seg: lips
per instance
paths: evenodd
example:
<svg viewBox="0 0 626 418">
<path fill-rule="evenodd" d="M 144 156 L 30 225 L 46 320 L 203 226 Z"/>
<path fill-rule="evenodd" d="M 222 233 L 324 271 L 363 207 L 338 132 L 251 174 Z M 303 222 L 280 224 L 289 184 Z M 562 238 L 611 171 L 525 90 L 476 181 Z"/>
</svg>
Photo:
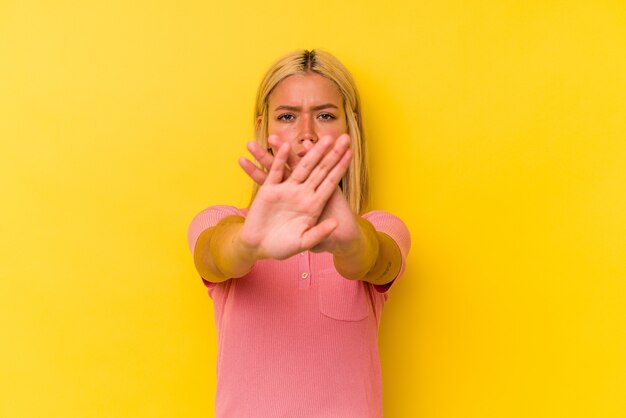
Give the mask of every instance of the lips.
<svg viewBox="0 0 626 418">
<path fill-rule="evenodd" d="M 301 158 L 305 156 L 307 152 L 308 151 L 302 151 L 298 153 L 297 156 Z"/>
</svg>

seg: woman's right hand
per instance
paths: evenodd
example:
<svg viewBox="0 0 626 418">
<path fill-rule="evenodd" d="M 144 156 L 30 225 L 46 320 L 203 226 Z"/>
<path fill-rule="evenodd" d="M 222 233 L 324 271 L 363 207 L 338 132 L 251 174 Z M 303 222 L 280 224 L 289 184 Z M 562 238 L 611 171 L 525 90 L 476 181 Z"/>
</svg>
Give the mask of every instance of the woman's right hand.
<svg viewBox="0 0 626 418">
<path fill-rule="evenodd" d="M 285 171 L 290 149 L 289 143 L 284 143 L 280 146 L 268 172 L 249 210 L 244 224 L 236 238 L 239 246 L 250 253 L 254 259 L 285 259 L 302 251 L 309 250 L 330 236 L 338 224 L 336 219 L 328 218 L 318 224 L 318 220 L 327 202 L 334 192 L 339 181 L 347 170 L 352 156 L 348 138 L 342 137 L 333 143 L 333 139 L 325 136 L 303 157 L 289 175 L 285 177 Z"/>
</svg>

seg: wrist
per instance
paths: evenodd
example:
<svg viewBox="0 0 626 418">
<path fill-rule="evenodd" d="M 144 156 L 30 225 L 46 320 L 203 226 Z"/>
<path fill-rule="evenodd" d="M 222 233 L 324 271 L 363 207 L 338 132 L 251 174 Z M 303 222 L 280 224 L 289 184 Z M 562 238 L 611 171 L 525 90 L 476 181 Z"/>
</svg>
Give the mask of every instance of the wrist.
<svg viewBox="0 0 626 418">
<path fill-rule="evenodd" d="M 244 227 L 244 223 L 238 226 L 238 227 L 233 236 L 233 247 L 234 251 L 243 262 L 247 264 L 253 264 L 262 258 L 258 251 L 258 246 L 252 245 L 242 238 L 242 231 Z"/>
<path fill-rule="evenodd" d="M 343 258 L 351 258 L 362 252 L 367 245 L 367 239 L 366 226 L 362 222 L 368 222 L 358 216 L 354 215 L 353 230 L 349 233 L 344 233 L 341 235 L 348 235 L 350 238 L 336 239 L 332 246 L 327 250 L 334 255 L 332 256 Z"/>
<path fill-rule="evenodd" d="M 229 216 L 221 221 L 216 225 L 216 229 L 211 247 L 211 254 L 215 265 L 225 276 L 233 278 L 241 277 L 249 272 L 257 259 L 252 258 L 250 253 L 240 239 L 241 232 L 245 219 L 240 216 Z"/>
<path fill-rule="evenodd" d="M 357 219 L 358 238 L 354 240 L 347 246 L 345 246 L 337 251 L 332 251 L 334 263 L 337 270 L 344 278 L 359 280 L 363 279 L 374 266 L 378 257 L 379 249 L 379 243 L 377 233 L 372 224 L 368 221 L 358 216 Z"/>
<path fill-rule="evenodd" d="M 362 279 L 363 280 L 378 285 L 383 285 L 392 281 L 396 278 L 400 271 L 402 263 L 402 256 L 399 247 L 393 239 L 385 233 L 377 232 L 377 234 L 379 245 L 379 252 L 377 260 L 370 270 Z"/>
</svg>

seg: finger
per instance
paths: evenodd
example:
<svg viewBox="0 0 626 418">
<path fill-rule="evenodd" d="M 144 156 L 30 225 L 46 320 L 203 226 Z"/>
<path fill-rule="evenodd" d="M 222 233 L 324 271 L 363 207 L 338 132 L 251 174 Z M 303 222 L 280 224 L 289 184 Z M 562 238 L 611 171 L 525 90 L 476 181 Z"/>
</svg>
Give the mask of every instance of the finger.
<svg viewBox="0 0 626 418">
<path fill-rule="evenodd" d="M 307 179 L 311 172 L 326 153 L 332 142 L 332 137 L 328 136 L 325 136 L 310 150 L 306 154 L 297 165 L 290 176 L 290 180 L 300 183 Z"/>
<path fill-rule="evenodd" d="M 247 148 L 252 155 L 261 165 L 263 167 L 268 170 L 271 166 L 272 162 L 274 158 L 268 151 L 264 149 L 256 142 L 252 141 L 247 143 Z"/>
<path fill-rule="evenodd" d="M 302 241 L 303 249 L 307 250 L 312 248 L 324 240 L 328 238 L 337 227 L 339 222 L 335 219 L 331 218 L 323 221 L 312 228 L 306 231 L 302 236 Z"/>
<path fill-rule="evenodd" d="M 270 135 L 268 138 L 268 142 L 274 149 L 278 149 L 285 141 L 282 139 L 277 135 Z M 287 161 L 287 165 L 288 171 L 290 174 L 291 170 L 291 167 L 295 167 L 295 159 L 294 155 L 290 153 L 288 158 Z M 286 177 L 288 176 L 287 174 Z"/>
<path fill-rule="evenodd" d="M 340 162 L 345 153 L 348 149 L 350 144 L 350 139 L 348 135 L 344 134 L 339 137 L 332 148 L 317 165 L 313 170 L 306 181 L 315 190 L 327 176 L 336 164 Z"/>
<path fill-rule="evenodd" d="M 290 148 L 289 143 L 284 143 L 279 148 L 271 166 L 264 184 L 277 184 L 282 182 L 284 173 L 285 166 L 288 156 Z"/>
<path fill-rule="evenodd" d="M 268 136 L 267 140 L 269 145 L 273 147 L 278 150 L 284 141 L 278 135 L 272 134 Z"/>
<path fill-rule="evenodd" d="M 259 185 L 262 185 L 265 181 L 268 175 L 260 169 L 255 165 L 247 159 L 241 156 L 238 161 L 240 166 L 253 181 Z"/>
<path fill-rule="evenodd" d="M 328 200 L 334 191 L 342 177 L 344 176 L 348 169 L 354 152 L 349 148 L 338 163 L 333 168 L 315 191 L 319 198 L 325 202 Z"/>
<path fill-rule="evenodd" d="M 247 147 L 250 152 L 259 163 L 267 170 L 269 170 L 274 159 L 273 155 L 256 142 L 250 141 Z M 284 179 L 289 176 L 290 172 L 289 161 L 289 156 L 288 161 L 284 175 Z M 273 143 L 276 149 L 280 148 L 280 145 L 276 145 L 279 143 L 282 144 L 282 141 L 274 141 Z M 275 135 L 269 137 L 271 137 L 279 138 Z"/>
</svg>

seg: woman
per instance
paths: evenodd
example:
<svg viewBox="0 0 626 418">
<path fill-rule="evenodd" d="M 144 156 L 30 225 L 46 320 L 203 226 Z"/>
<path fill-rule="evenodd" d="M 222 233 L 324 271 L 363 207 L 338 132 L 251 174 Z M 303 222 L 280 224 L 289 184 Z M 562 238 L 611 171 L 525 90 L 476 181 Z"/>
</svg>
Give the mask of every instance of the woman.
<svg viewBox="0 0 626 418">
<path fill-rule="evenodd" d="M 364 212 L 368 196 L 367 170 L 358 92 L 351 76 L 338 60 L 325 51 L 295 51 L 276 62 L 267 73 L 258 90 L 255 118 L 256 141 L 247 145 L 261 169 L 242 157 L 239 164 L 256 183 L 250 208 L 242 209 L 226 206 L 213 206 L 199 213 L 191 223 L 188 236 L 196 267 L 213 300 L 218 334 L 217 387 L 215 410 L 217 417 L 382 417 L 381 373 L 377 343 L 377 330 L 383 306 L 392 283 L 402 274 L 410 243 L 408 230 L 398 218 L 381 211 Z"/>
</svg>

